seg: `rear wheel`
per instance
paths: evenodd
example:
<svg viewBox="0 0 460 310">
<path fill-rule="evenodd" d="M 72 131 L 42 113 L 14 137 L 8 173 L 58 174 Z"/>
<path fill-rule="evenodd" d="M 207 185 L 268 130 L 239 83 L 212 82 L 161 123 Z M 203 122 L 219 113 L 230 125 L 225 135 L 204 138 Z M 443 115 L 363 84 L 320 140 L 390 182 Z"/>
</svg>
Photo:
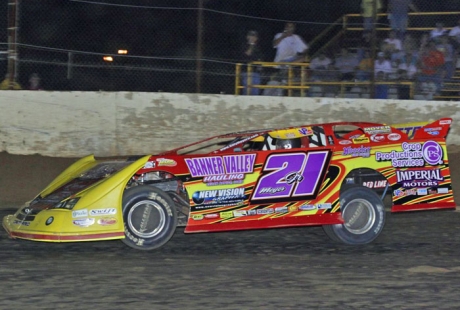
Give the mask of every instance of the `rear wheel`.
<svg viewBox="0 0 460 310">
<path fill-rule="evenodd" d="M 159 247 L 166 243 L 171 238 L 175 231 L 177 224 L 177 213 L 174 206 L 174 203 L 168 194 L 159 189 L 148 186 L 137 186 L 126 191 L 123 198 L 123 215 L 125 235 L 124 243 L 131 247 L 142 250 L 151 250 Z"/>
<path fill-rule="evenodd" d="M 324 225 L 323 228 L 327 235 L 333 240 L 352 245 L 371 243 L 380 234 L 383 229 L 385 221 L 385 211 L 383 202 L 375 192 L 365 187 L 353 187 L 344 191 L 340 196 L 340 200 L 342 216 L 344 220 L 344 224 L 328 225 Z"/>
</svg>

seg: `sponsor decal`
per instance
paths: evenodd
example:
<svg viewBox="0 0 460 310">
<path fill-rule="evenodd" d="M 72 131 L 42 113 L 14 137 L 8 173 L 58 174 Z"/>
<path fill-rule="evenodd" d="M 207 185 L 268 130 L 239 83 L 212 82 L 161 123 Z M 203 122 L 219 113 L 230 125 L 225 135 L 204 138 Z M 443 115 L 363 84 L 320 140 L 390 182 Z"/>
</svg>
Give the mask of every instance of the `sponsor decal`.
<svg viewBox="0 0 460 310">
<path fill-rule="evenodd" d="M 203 178 L 203 182 L 208 186 L 226 185 L 237 184 L 242 184 L 245 176 L 245 174 L 240 173 L 242 174 L 219 175 L 207 176 Z"/>
<path fill-rule="evenodd" d="M 428 141 L 424 143 L 409 143 L 405 142 L 401 144 L 403 151 L 379 152 L 375 152 L 375 159 L 378 161 L 391 161 L 393 167 L 422 167 L 426 163 L 432 166 L 442 164 L 443 152 L 442 147 L 436 142 L 432 141 Z"/>
<path fill-rule="evenodd" d="M 102 218 L 98 219 L 97 223 L 102 226 L 108 226 L 116 224 L 117 222 L 116 218 L 112 217 L 108 217 L 110 218 Z"/>
<path fill-rule="evenodd" d="M 397 182 L 401 184 L 403 188 L 426 187 L 435 187 L 439 185 L 439 182 L 444 180 L 440 169 L 424 169 L 422 170 L 412 169 L 410 170 L 396 170 Z"/>
<path fill-rule="evenodd" d="M 381 142 L 385 140 L 385 136 L 381 134 L 375 134 L 370 137 L 371 141 L 376 142 Z"/>
<path fill-rule="evenodd" d="M 301 205 L 299 208 L 299 210 L 306 211 L 315 210 L 318 208 L 314 205 L 312 204 L 304 204 L 305 205 Z"/>
<path fill-rule="evenodd" d="M 332 208 L 332 204 L 330 203 L 319 203 L 321 204 L 317 204 L 317 209 L 322 210 L 326 209 L 330 209 Z"/>
<path fill-rule="evenodd" d="M 437 191 L 433 189 L 429 189 L 428 192 L 428 194 L 432 195 L 437 194 Z"/>
<path fill-rule="evenodd" d="M 93 225 L 95 223 L 95 219 L 93 218 L 85 218 L 87 219 L 73 220 L 73 224 L 77 226 L 83 227 L 87 227 Z"/>
<path fill-rule="evenodd" d="M 449 191 L 449 189 L 444 187 L 440 187 L 442 188 L 438 188 L 437 191 L 439 194 L 447 194 Z"/>
<path fill-rule="evenodd" d="M 14 219 L 13 224 L 24 226 L 30 226 L 30 222 L 29 221 L 15 220 Z"/>
<path fill-rule="evenodd" d="M 353 143 L 356 144 L 360 144 L 369 143 L 370 141 L 371 140 L 367 137 L 360 137 L 352 139 Z"/>
<path fill-rule="evenodd" d="M 238 217 L 247 216 L 247 211 L 245 210 L 235 210 L 234 212 L 233 210 L 233 215 L 234 217 Z"/>
<path fill-rule="evenodd" d="M 193 220 L 202 220 L 204 219 L 204 215 L 200 214 L 193 214 L 192 217 Z"/>
<path fill-rule="evenodd" d="M 274 212 L 273 208 L 269 208 L 265 209 L 257 209 L 257 213 L 258 215 L 262 215 L 273 214 Z"/>
<path fill-rule="evenodd" d="M 203 182 L 207 183 L 212 182 L 222 182 L 226 183 L 232 180 L 231 184 L 241 183 L 244 178 L 244 174 L 252 173 L 256 156 L 256 154 L 245 154 L 243 155 L 215 156 L 211 157 L 203 157 L 184 159 L 193 178 L 194 177 L 203 177 Z M 221 180 L 214 178 L 217 176 L 222 176 Z"/>
<path fill-rule="evenodd" d="M 444 125 L 451 124 L 452 121 L 450 120 L 440 120 L 439 123 L 440 125 Z"/>
<path fill-rule="evenodd" d="M 89 211 L 89 215 L 92 216 L 96 216 L 111 215 L 115 215 L 117 212 L 116 208 L 107 208 L 103 209 L 94 209 Z"/>
<path fill-rule="evenodd" d="M 248 210 L 248 215 L 256 215 L 257 214 L 256 210 Z"/>
<path fill-rule="evenodd" d="M 88 217 L 88 210 L 86 209 L 81 209 L 83 210 L 78 210 L 72 211 L 72 218 L 87 217 Z"/>
<path fill-rule="evenodd" d="M 391 133 L 391 127 L 389 126 L 376 126 L 374 127 L 367 127 L 363 128 L 364 132 L 368 133 L 369 134 L 376 134 L 387 133 Z"/>
<path fill-rule="evenodd" d="M 33 208 L 24 208 L 23 211 L 25 214 L 31 214 L 33 210 L 31 209 Z"/>
<path fill-rule="evenodd" d="M 427 189 L 425 188 L 420 188 L 418 189 L 417 190 L 417 195 L 427 195 L 428 193 Z"/>
<path fill-rule="evenodd" d="M 394 191 L 394 196 L 397 197 L 401 197 L 413 195 L 417 195 L 417 190 L 415 189 L 407 189 L 399 190 L 399 189 Z"/>
<path fill-rule="evenodd" d="M 255 160 L 255 154 L 248 154 L 244 155 L 238 155 L 206 157 L 193 158 L 189 159 L 184 159 L 187 165 L 192 176 L 193 177 L 202 177 L 214 175 L 234 174 L 245 173 L 252 173 Z"/>
<path fill-rule="evenodd" d="M 433 141 L 428 141 L 423 144 L 422 153 L 423 151 L 423 156 L 426 162 L 431 165 L 435 165 L 442 164 L 443 152 L 442 148 L 437 142 Z"/>
<path fill-rule="evenodd" d="M 427 132 L 439 131 L 442 130 L 442 127 L 433 127 L 431 128 L 424 128 L 424 131 Z"/>
<path fill-rule="evenodd" d="M 205 214 L 204 217 L 206 219 L 214 219 L 219 218 L 219 214 L 215 213 L 210 213 L 212 214 Z"/>
<path fill-rule="evenodd" d="M 420 126 L 411 126 L 407 127 L 403 127 L 397 128 L 399 130 L 407 134 L 409 137 L 410 138 L 414 136 L 416 130 L 417 130 L 422 127 Z"/>
<path fill-rule="evenodd" d="M 196 209 L 203 209 L 212 207 L 223 206 L 228 206 L 235 205 L 239 203 L 243 202 L 246 197 L 245 194 L 245 188 L 234 188 L 232 189 L 221 189 L 211 190 L 197 191 L 192 195 L 192 199 L 195 205 L 197 205 Z"/>
<path fill-rule="evenodd" d="M 294 212 L 298 211 L 298 207 L 296 206 L 289 206 L 289 212 Z"/>
<path fill-rule="evenodd" d="M 438 131 L 431 131 L 427 133 L 434 136 L 436 136 L 440 134 L 440 132 Z"/>
<path fill-rule="evenodd" d="M 286 206 L 282 206 L 284 207 L 276 207 L 275 209 L 275 213 L 287 213 L 288 211 L 288 207 Z"/>
<path fill-rule="evenodd" d="M 312 131 L 311 127 L 303 127 L 298 130 L 301 135 L 308 136 L 313 135 L 313 129 Z"/>
<path fill-rule="evenodd" d="M 51 217 L 48 218 L 45 223 L 47 226 L 53 223 L 54 219 L 55 218 L 51 216 Z"/>
<path fill-rule="evenodd" d="M 233 212 L 231 211 L 223 211 L 225 212 L 220 212 L 220 217 L 223 218 L 229 218 L 233 217 Z"/>
<path fill-rule="evenodd" d="M 342 140 L 338 142 L 340 143 L 338 144 L 344 145 L 348 145 L 352 143 L 350 140 Z"/>
<path fill-rule="evenodd" d="M 387 183 L 387 181 L 385 180 L 378 180 L 374 181 L 369 181 L 363 182 L 363 186 L 370 188 L 382 188 L 386 187 Z"/>
<path fill-rule="evenodd" d="M 334 144 L 334 140 L 333 140 L 332 136 L 327 136 L 328 141 L 329 145 L 333 145 Z"/>
<path fill-rule="evenodd" d="M 353 157 L 366 157 L 364 158 L 370 157 L 370 153 L 371 149 L 372 148 L 368 147 L 361 146 L 356 148 L 352 147 L 345 147 L 343 150 L 342 156 L 343 155 L 350 155 Z"/>
<path fill-rule="evenodd" d="M 401 135 L 397 133 L 390 133 L 392 134 L 388 134 L 387 138 L 392 141 L 397 141 L 401 139 Z"/>
<path fill-rule="evenodd" d="M 156 167 L 155 166 L 155 162 L 149 161 L 144 165 L 144 169 L 148 169 Z"/>
<path fill-rule="evenodd" d="M 158 164 L 158 166 L 165 166 L 172 167 L 177 166 L 177 162 L 175 160 L 164 158 L 157 158 L 156 160 Z"/>
</svg>

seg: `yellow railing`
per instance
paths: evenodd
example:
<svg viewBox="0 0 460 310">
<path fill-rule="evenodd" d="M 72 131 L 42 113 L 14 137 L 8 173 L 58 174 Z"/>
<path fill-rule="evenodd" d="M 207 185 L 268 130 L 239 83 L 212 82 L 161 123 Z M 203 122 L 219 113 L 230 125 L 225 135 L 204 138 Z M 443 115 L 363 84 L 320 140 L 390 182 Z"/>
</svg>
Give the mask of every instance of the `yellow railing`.
<svg viewBox="0 0 460 310">
<path fill-rule="evenodd" d="M 241 78 L 244 66 L 247 66 L 247 93 L 250 94 L 252 88 L 265 89 L 286 89 L 288 96 L 293 96 L 295 90 L 300 90 L 300 96 L 304 98 L 312 85 L 326 86 L 337 86 L 340 88 L 339 97 L 342 97 L 345 92 L 345 88 L 356 86 L 371 86 L 371 81 L 359 82 L 345 82 L 341 81 L 333 82 L 313 82 L 308 80 L 308 69 L 309 63 L 286 63 L 264 62 L 253 62 L 246 65 L 240 63 L 236 64 L 235 77 L 235 95 L 241 94 L 241 90 L 246 88 L 242 83 L 242 79 Z M 287 66 L 287 79 L 285 85 L 274 85 L 252 84 L 252 79 L 251 79 L 254 68 L 258 66 L 265 67 L 277 68 L 280 66 Z M 410 81 L 384 82 L 376 81 L 373 85 L 404 85 L 409 86 L 411 100 L 414 96 L 415 90 L 414 82 Z M 300 79 L 295 79 L 294 70 L 300 70 Z"/>
<path fill-rule="evenodd" d="M 235 93 L 236 95 L 240 94 L 240 91 L 246 87 L 242 85 L 241 76 L 243 66 L 247 66 L 247 93 L 251 93 L 251 88 L 266 89 L 272 88 L 281 89 L 286 89 L 288 92 L 288 96 L 293 96 L 293 90 L 300 90 L 301 96 L 305 96 L 306 92 L 309 88 L 308 81 L 308 69 L 309 63 L 307 62 L 302 63 L 282 62 L 253 62 L 246 64 L 237 63 L 235 73 Z M 278 68 L 283 65 L 287 70 L 287 77 L 285 85 L 258 85 L 252 84 L 252 74 L 254 71 L 254 67 L 259 67 Z M 300 78 L 298 81 L 294 79 L 296 70 L 300 70 Z"/>
<path fill-rule="evenodd" d="M 460 12 L 409 12 L 409 26 L 411 17 L 418 16 L 430 16 L 453 15 L 459 15 Z M 344 28 L 349 31 L 361 31 L 365 28 L 361 27 L 349 27 L 348 22 L 349 18 L 357 17 L 362 18 L 362 14 L 348 14 L 344 16 Z M 429 31 L 434 29 L 434 25 L 431 27 L 407 27 L 406 30 L 409 31 Z M 392 29 L 388 27 L 376 27 L 376 30 L 383 31 L 388 31 Z M 376 17 L 388 17 L 388 13 L 379 13 Z M 444 27 L 449 30 L 453 27 Z"/>
<path fill-rule="evenodd" d="M 345 33 L 348 31 L 363 31 L 364 27 L 354 27 L 357 23 L 362 23 L 362 14 L 346 14 L 330 25 L 313 39 L 310 43 L 310 50 L 313 50 L 313 56 L 334 42 Z M 409 26 L 410 24 L 410 20 L 415 17 L 426 16 L 432 16 L 441 17 L 441 21 L 443 16 L 456 15 L 460 15 L 459 11 L 454 12 L 412 12 L 408 13 L 409 19 Z M 434 29 L 434 25 L 431 27 L 409 27 L 405 29 L 408 31 L 429 31 Z M 392 28 L 376 26 L 378 27 L 374 28 L 378 31 L 388 31 Z M 377 17 L 388 17 L 388 13 L 378 13 Z M 321 43 L 320 48 L 315 48 L 315 44 L 323 41 L 324 40 L 328 41 L 325 43 Z M 356 19 L 357 22 L 350 23 L 350 19 Z M 448 30 L 452 29 L 452 27 L 444 27 Z"/>
<path fill-rule="evenodd" d="M 313 85 L 332 85 L 340 87 L 340 96 L 343 96 L 345 87 L 364 85 L 371 85 L 371 82 L 310 82 L 308 79 L 308 63 L 285 63 L 263 62 L 253 62 L 247 65 L 246 71 L 248 80 L 247 93 L 250 93 L 251 88 L 266 89 L 274 88 L 287 90 L 287 96 L 293 96 L 295 90 L 300 90 L 300 96 L 306 96 L 308 88 Z M 310 48 L 313 52 L 313 56 L 337 40 L 348 31 L 363 31 L 364 27 L 352 27 L 355 23 L 351 24 L 349 19 L 356 18 L 362 18 L 362 14 L 347 14 L 338 19 L 324 30 L 310 42 Z M 287 78 L 287 82 L 283 85 L 257 85 L 253 84 L 251 79 L 255 66 L 278 68 L 280 66 L 286 66 L 288 71 Z M 240 94 L 240 91 L 246 87 L 242 85 L 241 77 L 245 64 L 237 63 L 235 73 L 235 94 Z M 409 12 L 409 20 L 414 17 L 419 16 L 429 16 L 460 15 L 460 12 Z M 374 82 L 374 85 L 406 85 L 410 87 L 410 98 L 413 98 L 415 90 L 414 82 L 410 81 L 398 82 Z M 428 31 L 434 29 L 434 27 L 408 27 L 407 31 Z M 300 79 L 294 79 L 294 74 L 295 70 L 300 70 Z M 389 31 L 390 27 L 375 27 L 379 31 Z M 377 17 L 387 17 L 388 13 L 379 13 Z M 322 44 L 316 50 L 311 48 L 315 45 Z M 447 27 L 444 29 L 451 29 L 451 27 Z"/>
</svg>

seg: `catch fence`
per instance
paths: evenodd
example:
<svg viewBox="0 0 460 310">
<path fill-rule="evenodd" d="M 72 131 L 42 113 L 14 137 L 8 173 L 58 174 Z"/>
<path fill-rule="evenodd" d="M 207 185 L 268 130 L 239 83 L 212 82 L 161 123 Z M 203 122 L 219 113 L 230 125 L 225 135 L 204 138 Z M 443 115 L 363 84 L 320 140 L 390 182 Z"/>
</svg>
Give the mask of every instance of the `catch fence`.
<svg viewBox="0 0 460 310">
<path fill-rule="evenodd" d="M 258 0 L 250 1 L 228 0 L 198 0 L 194 1 L 168 0 L 149 1 L 139 0 L 104 0 L 98 1 L 72 0 L 68 1 L 56 0 L 9 0 L 1 4 L 0 13 L 8 18 L 0 26 L 4 31 L 0 31 L 0 74 L 16 80 L 25 90 L 29 86 L 31 74 L 36 73 L 40 76 L 43 89 L 50 90 L 181 92 L 186 93 L 221 93 L 232 94 L 241 90 L 238 67 L 248 30 L 256 30 L 259 35 L 259 43 L 264 62 L 272 62 L 276 52 L 272 45 L 273 35 L 282 31 L 286 22 L 294 22 L 297 26 L 297 32 L 310 46 L 310 58 L 327 47 L 334 53 L 342 46 L 353 48 L 353 40 L 362 30 L 362 18 L 360 14 L 360 1 L 313 0 L 309 1 L 285 0 Z M 410 15 L 410 26 L 421 30 L 414 30 L 417 35 L 432 29 L 440 18 L 448 28 L 455 26 L 460 14 L 450 13 L 431 14 L 425 13 L 449 9 L 446 4 L 437 4 L 432 1 L 419 0 L 418 5 L 421 12 Z M 307 95 L 311 85 L 299 85 L 292 82 L 285 95 Z M 384 38 L 388 32 L 388 21 L 383 12 L 376 24 L 379 38 Z M 272 71 L 268 70 L 262 74 L 262 84 L 266 84 Z M 337 32 L 343 32 L 338 39 Z"/>
</svg>

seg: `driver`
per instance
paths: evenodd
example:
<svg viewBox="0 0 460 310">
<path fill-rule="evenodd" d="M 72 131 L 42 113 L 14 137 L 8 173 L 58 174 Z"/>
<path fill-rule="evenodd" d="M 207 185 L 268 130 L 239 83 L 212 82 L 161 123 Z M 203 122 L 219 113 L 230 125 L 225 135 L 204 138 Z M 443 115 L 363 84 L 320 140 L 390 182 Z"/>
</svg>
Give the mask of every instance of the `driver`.
<svg viewBox="0 0 460 310">
<path fill-rule="evenodd" d="M 276 149 L 287 149 L 300 148 L 301 146 L 301 140 L 300 138 L 296 138 L 294 139 L 277 139 L 276 144 Z"/>
</svg>

